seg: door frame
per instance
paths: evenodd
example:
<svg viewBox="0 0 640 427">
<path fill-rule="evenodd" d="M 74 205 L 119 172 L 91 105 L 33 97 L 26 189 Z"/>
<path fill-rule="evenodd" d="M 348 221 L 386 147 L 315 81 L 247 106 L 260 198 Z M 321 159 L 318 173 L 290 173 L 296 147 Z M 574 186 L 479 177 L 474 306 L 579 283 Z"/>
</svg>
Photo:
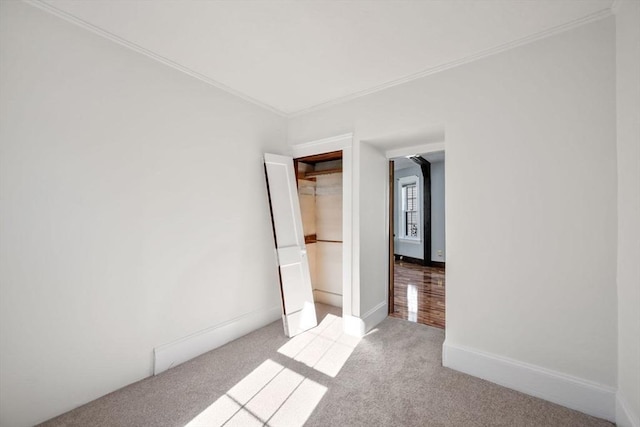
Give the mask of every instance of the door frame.
<svg viewBox="0 0 640 427">
<path fill-rule="evenodd" d="M 394 173 L 390 169 L 389 176 L 389 189 L 387 193 L 388 220 L 389 256 L 389 266 L 388 270 L 389 272 L 387 292 L 389 293 L 388 298 L 389 303 L 388 312 L 390 314 L 394 312 L 394 268 L 395 264 L 394 243 L 394 230 L 395 226 L 394 221 L 394 201 L 395 180 Z M 446 158 L 445 142 L 433 143 L 416 146 L 409 146 L 392 149 L 385 152 L 385 156 L 388 160 L 391 168 L 393 168 L 393 158 L 412 156 L 416 154 L 427 154 L 433 152 L 445 152 L 445 162 Z M 423 264 L 430 262 L 424 255 L 427 251 L 423 252 Z M 429 258 L 431 252 L 429 247 Z M 431 240 L 429 238 L 429 245 Z M 425 228 L 423 223 L 423 229 Z M 426 230 L 422 232 L 426 233 Z"/>
<path fill-rule="evenodd" d="M 349 133 L 328 138 L 292 145 L 290 154 L 294 159 L 304 157 L 328 153 L 336 151 L 342 151 L 343 208 L 342 217 L 343 248 L 342 261 L 343 268 L 342 275 L 342 319 L 348 319 L 359 312 L 353 309 L 354 282 L 352 278 L 353 264 L 353 215 L 352 211 L 353 189 L 353 134 Z"/>
<path fill-rule="evenodd" d="M 394 276 L 395 272 L 395 212 L 395 165 L 394 160 L 390 159 L 389 161 L 389 187 L 388 191 L 390 203 L 388 203 L 389 227 L 388 231 L 389 235 L 389 266 L 388 270 L 389 274 L 388 281 L 389 281 L 388 290 L 388 314 L 394 313 L 395 309 L 395 296 L 394 292 L 395 288 Z"/>
<path fill-rule="evenodd" d="M 421 156 L 417 156 L 417 158 L 411 159 L 420 167 L 423 178 L 422 193 L 422 200 L 423 204 L 422 209 L 422 221 L 423 255 L 423 260 L 422 264 L 425 266 L 431 265 L 432 252 L 431 247 L 432 240 L 431 227 L 432 224 L 431 219 L 432 214 L 431 209 L 431 163 Z"/>
</svg>

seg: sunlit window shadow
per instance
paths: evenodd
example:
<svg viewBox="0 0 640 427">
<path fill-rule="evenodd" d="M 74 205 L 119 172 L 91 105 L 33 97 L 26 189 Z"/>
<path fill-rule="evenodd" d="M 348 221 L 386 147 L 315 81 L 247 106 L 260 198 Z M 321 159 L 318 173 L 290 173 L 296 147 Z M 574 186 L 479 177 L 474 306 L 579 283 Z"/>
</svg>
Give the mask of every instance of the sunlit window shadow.
<svg viewBox="0 0 640 427">
<path fill-rule="evenodd" d="M 331 377 L 335 377 L 339 372 L 361 339 L 343 333 L 343 323 L 342 318 L 334 315 L 328 314 L 318 326 L 294 337 L 281 347 L 278 352 L 319 371 Z"/>
<path fill-rule="evenodd" d="M 186 425 L 190 427 L 239 426 L 247 427 L 268 425 L 273 427 L 282 426 L 302 426 L 311 414 L 326 392 L 327 388 L 273 361 L 269 358 Z"/>
<path fill-rule="evenodd" d="M 327 391 L 326 387 L 268 358 L 228 391 L 188 423 L 185 427 L 241 426 L 246 427 L 256 426 L 289 427 L 303 426 Z M 278 349 L 279 353 L 308 366 L 330 377 L 336 377 L 361 339 L 343 333 L 343 318 L 329 314 L 316 327 L 294 337 Z"/>
</svg>

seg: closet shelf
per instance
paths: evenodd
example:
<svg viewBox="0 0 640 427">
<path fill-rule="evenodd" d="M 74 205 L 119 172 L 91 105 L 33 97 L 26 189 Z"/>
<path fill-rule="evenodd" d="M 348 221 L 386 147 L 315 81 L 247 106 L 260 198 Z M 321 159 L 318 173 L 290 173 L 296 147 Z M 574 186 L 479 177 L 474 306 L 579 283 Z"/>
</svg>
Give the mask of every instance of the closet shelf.
<svg viewBox="0 0 640 427">
<path fill-rule="evenodd" d="M 307 172 L 304 174 L 304 178 L 308 178 L 323 175 L 342 173 L 342 168 L 336 168 L 334 169 L 330 169 L 317 171 L 313 171 Z"/>
<path fill-rule="evenodd" d="M 305 238 L 305 244 L 315 243 L 319 242 L 332 243 L 343 243 L 342 241 L 334 240 L 317 239 L 317 234 L 312 234 L 314 235 L 306 235 Z"/>
</svg>

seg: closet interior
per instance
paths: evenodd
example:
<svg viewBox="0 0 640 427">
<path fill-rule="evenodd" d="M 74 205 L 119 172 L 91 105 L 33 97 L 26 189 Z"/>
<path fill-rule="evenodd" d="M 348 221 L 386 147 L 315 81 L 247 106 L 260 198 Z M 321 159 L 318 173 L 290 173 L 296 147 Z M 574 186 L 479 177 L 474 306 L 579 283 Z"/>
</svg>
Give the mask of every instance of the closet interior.
<svg viewBox="0 0 640 427">
<path fill-rule="evenodd" d="M 294 161 L 297 179 L 302 219 L 314 297 L 314 301 L 342 308 L 342 266 L 343 246 L 342 221 L 343 209 L 342 151 L 335 152 L 299 158 Z"/>
</svg>

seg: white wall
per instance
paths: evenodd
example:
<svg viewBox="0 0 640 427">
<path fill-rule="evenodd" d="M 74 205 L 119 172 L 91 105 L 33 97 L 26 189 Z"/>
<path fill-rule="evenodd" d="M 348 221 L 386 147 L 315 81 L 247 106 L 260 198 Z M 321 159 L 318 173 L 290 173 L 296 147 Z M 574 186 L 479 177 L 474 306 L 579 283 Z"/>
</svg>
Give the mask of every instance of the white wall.
<svg viewBox="0 0 640 427">
<path fill-rule="evenodd" d="M 359 183 L 353 187 L 359 190 L 358 198 L 354 202 L 357 207 L 359 214 L 353 214 L 358 220 L 359 237 L 355 240 L 359 246 L 358 278 L 353 283 L 360 283 L 358 301 L 359 312 L 353 313 L 362 318 L 373 315 L 376 308 L 386 316 L 387 311 L 388 285 L 388 209 L 387 204 L 389 163 L 383 153 L 367 143 L 359 142 L 358 150 L 359 168 Z"/>
<path fill-rule="evenodd" d="M 316 176 L 316 226 L 318 243 L 317 244 L 317 279 L 314 285 L 314 296 L 316 301 L 339 307 L 342 307 L 343 269 L 343 243 L 343 230 L 342 223 L 343 203 L 342 172 Z M 323 163 L 317 163 L 316 170 L 326 170 L 331 167 Z M 326 162 L 327 164 L 331 163 L 335 166 L 341 166 L 332 162 Z"/>
<path fill-rule="evenodd" d="M 617 55 L 617 142 L 618 178 L 618 259 L 617 270 L 618 292 L 618 380 L 619 384 L 617 424 L 623 427 L 631 426 L 632 420 L 640 427 L 640 230 L 640 1 L 619 1 L 616 17 Z"/>
<path fill-rule="evenodd" d="M 608 386 L 616 385 L 616 231 L 615 58 L 614 19 L 608 18 L 548 38 L 351 101 L 293 118 L 289 126 L 290 141 L 294 144 L 353 131 L 359 141 L 431 124 L 446 125 L 447 342 L 501 356 Z M 369 208 L 353 212 L 371 231 L 383 230 L 382 217 L 371 215 L 384 207 L 385 190 L 378 184 L 365 185 L 362 180 L 353 187 L 360 189 L 360 201 L 367 198 Z M 363 301 L 379 298 L 387 284 L 383 274 L 374 282 L 360 280 Z M 361 255 L 361 268 L 386 264 L 386 251 L 367 248 L 373 252 Z M 379 179 L 377 173 L 370 171 L 372 183 Z"/>
<path fill-rule="evenodd" d="M 0 3 L 0 114 L 1 166 L 0 313 L 0 425 L 19 426 L 35 424 L 151 374 L 153 348 L 244 314 L 279 307 L 277 274 L 261 156 L 264 151 L 285 152 L 286 122 L 281 118 L 19 1 Z"/>
<path fill-rule="evenodd" d="M 305 236 L 316 234 L 316 199 L 315 194 L 316 186 L 316 182 L 302 179 L 298 179 L 298 193 L 303 229 Z M 307 257 L 312 285 L 315 289 L 317 282 L 317 243 L 306 243 Z M 298 163 L 298 171 L 310 169 L 310 165 L 303 163 Z"/>
<path fill-rule="evenodd" d="M 283 151 L 285 120 L 19 2 L 0 2 L 0 137 L 1 145 L 0 333 L 0 424 L 21 426 L 36 423 L 141 378 L 151 373 L 152 348 L 240 315 L 280 304 L 260 153 Z M 447 342 L 507 357 L 607 385 L 617 383 L 633 411 L 638 414 L 637 363 L 637 294 L 638 172 L 636 72 L 637 18 L 623 12 L 618 15 L 618 147 L 615 143 L 614 30 L 612 18 L 289 121 L 289 137 L 293 143 L 356 131 L 353 153 L 354 205 L 354 277 L 361 286 L 352 298 L 354 315 L 364 314 L 386 300 L 387 163 L 380 151 L 359 141 L 430 124 L 445 124 L 447 133 L 447 231 L 449 247 L 447 278 Z M 221 199 L 253 214 L 249 227 L 245 217 L 221 212 Z M 219 178 L 237 173 L 233 156 L 245 162 L 243 177 L 233 187 Z M 247 251 L 252 251 L 252 269 L 243 268 Z M 618 253 L 618 298 L 615 285 L 615 249 Z M 619 324 L 619 359 L 616 355 L 616 320 Z M 619 214 L 616 227 L 616 188 Z"/>
<path fill-rule="evenodd" d="M 306 236 L 315 235 L 319 241 L 306 244 L 308 255 L 309 266 L 315 301 L 321 303 L 342 307 L 343 303 L 343 243 L 342 219 L 343 211 L 343 183 L 342 172 L 316 176 L 315 181 L 298 179 L 298 188 L 304 232 Z M 298 164 L 299 170 L 313 168 L 317 171 L 341 167 L 341 161 L 321 162 L 314 167 L 303 163 Z"/>
<path fill-rule="evenodd" d="M 445 161 L 431 162 L 431 226 L 432 232 L 431 239 L 431 261 L 446 262 L 445 213 Z M 441 254 L 437 253 L 442 250 Z"/>
</svg>

